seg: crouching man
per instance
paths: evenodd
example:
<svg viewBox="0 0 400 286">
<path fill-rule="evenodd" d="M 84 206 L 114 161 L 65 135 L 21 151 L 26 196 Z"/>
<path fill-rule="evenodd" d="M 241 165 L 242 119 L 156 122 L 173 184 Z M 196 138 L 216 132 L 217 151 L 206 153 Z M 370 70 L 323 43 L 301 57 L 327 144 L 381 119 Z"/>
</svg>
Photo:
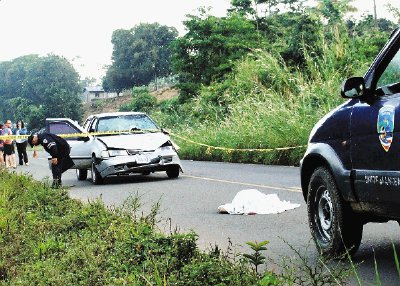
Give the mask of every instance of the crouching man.
<svg viewBox="0 0 400 286">
<path fill-rule="evenodd" d="M 38 134 L 30 135 L 28 138 L 28 142 L 32 148 L 35 145 L 42 145 L 47 152 L 52 156 L 51 163 L 53 179 L 52 188 L 59 188 L 62 184 L 61 179 L 62 173 L 71 168 L 74 164 L 70 156 L 70 147 L 66 140 L 54 134 L 45 132 Z"/>
</svg>

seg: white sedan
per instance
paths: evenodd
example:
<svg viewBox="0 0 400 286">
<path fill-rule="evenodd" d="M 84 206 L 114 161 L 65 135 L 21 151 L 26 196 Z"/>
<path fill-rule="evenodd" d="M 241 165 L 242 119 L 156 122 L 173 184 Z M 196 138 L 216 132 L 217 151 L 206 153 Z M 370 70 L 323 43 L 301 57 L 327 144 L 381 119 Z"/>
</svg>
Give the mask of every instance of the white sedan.
<svg viewBox="0 0 400 286">
<path fill-rule="evenodd" d="M 46 131 L 55 134 L 70 134 L 66 139 L 71 147 L 70 155 L 75 164 L 73 168 L 77 169 L 77 180 L 86 180 L 88 171 L 91 170 L 93 184 L 101 184 L 106 177 L 117 175 L 128 175 L 132 173 L 141 173 L 146 175 L 152 172 L 165 171 L 169 178 L 177 178 L 182 170 L 182 165 L 177 153 L 177 148 L 167 133 L 160 130 L 153 120 L 144 113 L 134 112 L 116 112 L 91 115 L 85 121 L 83 127 L 73 120 L 66 118 L 52 118 L 46 119 Z"/>
</svg>

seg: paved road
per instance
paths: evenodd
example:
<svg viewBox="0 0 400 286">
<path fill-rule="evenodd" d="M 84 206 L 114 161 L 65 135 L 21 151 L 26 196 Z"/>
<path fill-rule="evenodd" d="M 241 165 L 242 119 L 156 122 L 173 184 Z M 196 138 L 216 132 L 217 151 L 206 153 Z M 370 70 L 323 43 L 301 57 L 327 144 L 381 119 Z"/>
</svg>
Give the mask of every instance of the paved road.
<svg viewBox="0 0 400 286">
<path fill-rule="evenodd" d="M 147 176 L 138 175 L 127 178 L 108 179 L 105 185 L 93 186 L 90 181 L 90 172 L 86 181 L 77 181 L 74 170 L 67 171 L 63 177 L 63 184 L 75 186 L 70 189 L 70 196 L 85 201 L 92 200 L 101 197 L 106 205 L 119 206 L 129 196 L 139 195 L 143 204 L 143 211 L 147 212 L 155 202 L 160 201 L 161 205 L 159 227 L 164 231 L 177 228 L 182 231 L 194 230 L 199 236 L 198 243 L 201 248 L 210 249 L 216 245 L 226 251 L 231 242 L 236 252 L 249 251 L 244 242 L 269 240 L 267 255 L 275 261 L 279 261 L 281 256 L 293 256 L 292 252 L 284 240 L 294 247 L 308 253 L 308 257 L 315 258 L 317 253 L 311 238 L 307 222 L 306 208 L 300 191 L 299 168 L 288 167 L 206 162 L 183 161 L 185 173 L 175 180 L 168 179 L 165 173 L 158 173 Z M 374 251 L 377 261 L 382 285 L 400 285 L 395 268 L 391 241 L 400 248 L 399 236 L 400 228 L 395 222 L 381 224 L 367 224 L 364 228 L 362 244 L 354 259 L 354 263 L 361 263 L 358 272 L 364 285 L 375 285 L 374 260 Z M 302 204 L 299 208 L 276 215 L 262 215 L 246 216 L 217 214 L 217 206 L 230 202 L 238 191 L 253 188 L 267 194 L 277 193 L 281 200 Z M 45 152 L 39 152 L 39 158 L 30 160 L 30 167 L 22 166 L 17 170 L 29 172 L 37 179 L 42 179 L 51 175 L 47 165 Z"/>
</svg>

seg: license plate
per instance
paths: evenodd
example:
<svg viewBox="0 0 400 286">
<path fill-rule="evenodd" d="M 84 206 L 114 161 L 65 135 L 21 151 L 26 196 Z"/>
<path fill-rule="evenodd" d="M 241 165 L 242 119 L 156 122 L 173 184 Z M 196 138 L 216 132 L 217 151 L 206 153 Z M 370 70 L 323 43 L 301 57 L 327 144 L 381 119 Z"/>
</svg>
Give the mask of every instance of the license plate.
<svg viewBox="0 0 400 286">
<path fill-rule="evenodd" d="M 136 162 L 139 164 L 148 164 L 150 161 L 149 156 L 147 155 L 136 155 Z"/>
</svg>

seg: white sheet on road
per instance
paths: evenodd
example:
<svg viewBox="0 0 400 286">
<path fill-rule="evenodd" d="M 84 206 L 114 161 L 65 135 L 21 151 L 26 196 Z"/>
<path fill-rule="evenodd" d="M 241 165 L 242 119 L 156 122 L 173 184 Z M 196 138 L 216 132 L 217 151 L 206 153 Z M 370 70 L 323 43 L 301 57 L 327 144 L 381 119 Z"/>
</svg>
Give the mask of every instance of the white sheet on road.
<svg viewBox="0 0 400 286">
<path fill-rule="evenodd" d="M 243 190 L 237 193 L 232 202 L 219 206 L 217 210 L 221 213 L 238 214 L 276 214 L 284 212 L 284 211 L 294 209 L 300 206 L 300 204 L 295 204 L 288 201 L 281 201 L 277 194 L 271 194 L 267 195 L 255 189 L 246 189 L 248 190 Z"/>
</svg>

